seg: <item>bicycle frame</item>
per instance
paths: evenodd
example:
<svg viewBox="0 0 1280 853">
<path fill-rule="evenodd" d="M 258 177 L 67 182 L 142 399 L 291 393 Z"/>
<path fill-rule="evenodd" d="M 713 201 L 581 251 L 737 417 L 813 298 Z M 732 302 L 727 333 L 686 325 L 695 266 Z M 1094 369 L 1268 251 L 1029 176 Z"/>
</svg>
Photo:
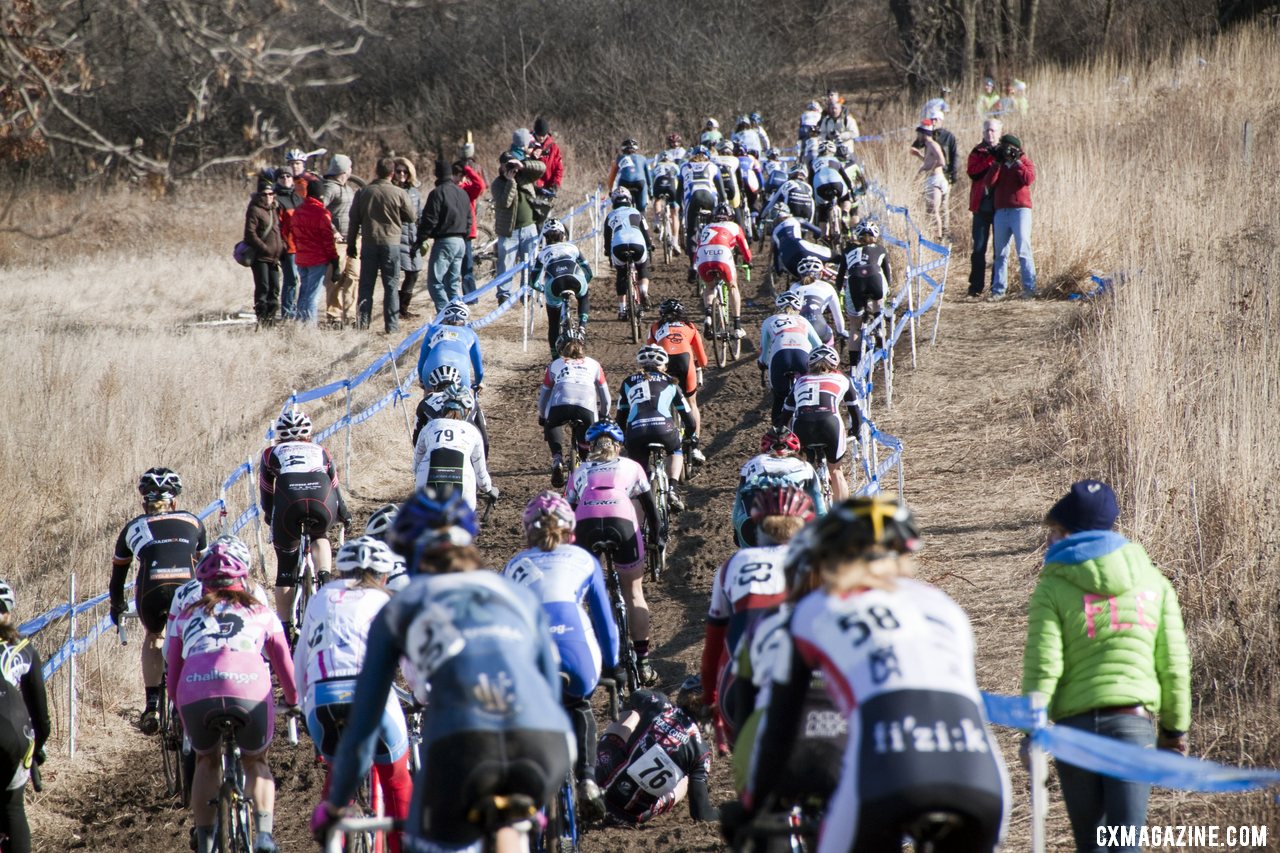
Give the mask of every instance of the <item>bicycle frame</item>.
<svg viewBox="0 0 1280 853">
<path fill-rule="evenodd" d="M 658 530 L 653 531 L 652 539 L 646 543 L 650 576 L 656 583 L 660 578 L 666 563 L 665 546 L 664 541 L 669 530 L 670 507 L 669 500 L 671 486 L 666 464 L 666 448 L 660 444 L 649 444 L 649 473 L 651 485 L 654 493 L 658 519 Z"/>
<path fill-rule="evenodd" d="M 636 344 L 641 342 L 642 327 L 641 304 L 641 299 L 638 287 L 636 268 L 634 263 L 628 261 L 627 265 L 628 287 L 626 297 L 628 318 L 630 326 L 631 343 Z"/>
<path fill-rule="evenodd" d="M 817 475 L 822 497 L 828 508 L 832 506 L 832 495 L 829 466 L 826 456 L 826 445 L 814 444 L 805 448 L 806 454 Z"/>
<path fill-rule="evenodd" d="M 626 671 L 629 685 L 615 685 L 618 692 L 625 690 L 629 693 L 640 686 L 638 665 L 629 631 L 629 623 L 625 599 L 622 594 L 621 581 L 614 562 L 615 547 L 611 544 L 601 544 L 592 549 L 603 564 L 611 607 L 619 635 L 620 662 Z"/>
<path fill-rule="evenodd" d="M 221 762 L 221 782 L 219 788 L 215 826 L 216 847 L 220 853 L 252 853 L 254 839 L 253 815 L 254 811 L 253 800 L 245 791 L 245 777 L 240 750 L 235 737 L 237 722 L 229 718 L 224 718 L 218 721 Z"/>
</svg>

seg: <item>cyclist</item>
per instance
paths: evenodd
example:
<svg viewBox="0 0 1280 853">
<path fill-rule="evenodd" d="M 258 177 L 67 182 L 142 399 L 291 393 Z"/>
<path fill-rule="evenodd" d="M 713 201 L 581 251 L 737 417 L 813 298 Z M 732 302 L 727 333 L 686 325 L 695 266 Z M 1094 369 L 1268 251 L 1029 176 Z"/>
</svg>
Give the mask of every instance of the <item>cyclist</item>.
<svg viewBox="0 0 1280 853">
<path fill-rule="evenodd" d="M 7 853 L 31 853 L 31 833 L 25 810 L 25 786 L 34 766 L 45 762 L 44 746 L 51 733 L 47 696 L 40 654 L 30 638 L 21 638 L 15 616 L 16 598 L 11 584 L 0 580 L 0 718 L 0 817 L 0 842 Z"/>
<path fill-rule="evenodd" d="M 280 684 L 285 704 L 296 713 L 297 696 L 288 643 L 280 618 L 250 594 L 247 583 L 249 567 L 230 544 L 214 543 L 201 558 L 194 571 L 204 593 L 180 613 L 166 642 L 167 691 L 177 704 L 185 732 L 197 757 L 191 792 L 192 817 L 196 832 L 196 853 L 213 851 L 215 808 L 220 780 L 219 732 L 209 724 L 218 717 L 233 716 L 240 722 L 233 735 L 241 751 L 243 766 L 254 808 L 255 852 L 274 853 L 278 849 L 272 837 L 275 788 L 266 753 L 274 732 L 275 709 L 267 661 Z"/>
<path fill-rule="evenodd" d="M 764 151 L 771 148 L 771 144 L 770 139 L 763 125 L 763 120 L 760 112 L 751 112 L 749 116 L 751 127 L 758 135 L 760 139 L 761 147 L 757 153 Z"/>
<path fill-rule="evenodd" d="M 442 364 L 431 371 L 428 377 L 428 385 L 423 398 L 416 407 L 414 428 L 411 437 L 411 443 L 416 444 L 423 427 L 432 420 L 444 416 L 444 406 L 449 390 L 456 385 L 466 386 L 462 374 L 457 368 L 449 364 Z M 481 432 L 486 461 L 489 455 L 489 441 L 486 421 L 477 403 L 467 414 L 466 420 Z"/>
<path fill-rule="evenodd" d="M 121 531 L 115 544 L 109 590 L 111 620 L 118 626 L 125 609 L 124 586 L 130 566 L 136 557 L 139 565 L 135 594 L 136 610 L 145 632 L 141 650 L 141 664 L 145 693 L 145 707 L 138 724 L 142 733 L 152 735 L 160 730 L 159 708 L 162 694 L 164 658 L 163 649 L 168 613 L 176 590 L 191 579 L 199 552 L 206 547 L 206 531 L 202 522 L 190 512 L 178 510 L 176 499 L 183 487 L 180 476 L 169 468 L 153 467 L 142 474 L 138 483 L 144 514 L 133 518 Z"/>
<path fill-rule="evenodd" d="M 794 741 L 812 672 L 821 667 L 827 678 L 827 690 L 849 720 L 851 735 L 838 788 L 828 804 L 819 848 L 821 852 L 887 848 L 900 842 L 904 825 L 929 812 L 947 812 L 960 821 L 933 849 L 960 851 L 993 850 L 1000 840 L 1008 784 L 998 746 L 988 731 L 975 675 L 973 632 L 965 612 L 940 589 L 914 579 L 910 553 L 919 547 L 919 533 L 909 508 L 878 496 L 848 500 L 815 524 L 804 540 L 808 571 L 819 576 L 821 587 L 800 599 L 790 617 L 791 644 L 787 677 L 774 684 L 752 759 L 752 778 L 743 799 L 748 809 L 767 800 Z M 938 738 L 897 737 L 904 719 L 915 718 Z"/>
<path fill-rule="evenodd" d="M 263 517 L 269 521 L 276 559 L 275 601 L 277 614 L 291 636 L 293 631 L 293 612 L 297 595 L 299 548 L 304 528 L 311 540 L 311 552 L 317 577 L 331 572 L 331 550 L 327 535 L 334 523 L 350 524 L 351 516 L 339 487 L 336 469 L 327 449 L 311 440 L 312 423 L 309 417 L 294 406 L 280 415 L 275 424 L 276 443 L 263 451 L 259 468 L 259 494 Z"/>
<path fill-rule="evenodd" d="M 386 504 L 374 511 L 370 516 L 366 524 L 364 535 L 385 542 L 399 512 L 399 506 L 395 504 Z M 395 565 L 386 581 L 386 589 L 393 594 L 408 585 L 409 578 L 407 566 L 403 558 L 396 552 L 390 551 L 391 557 L 395 561 Z"/>
<path fill-rule="evenodd" d="M 420 433 L 414 450 L 413 467 L 417 490 L 430 485 L 443 492 L 458 488 L 469 507 L 475 509 L 478 488 L 491 500 L 499 498 L 499 490 L 493 485 L 482 449 L 482 441 L 479 431 L 466 420 L 467 414 L 474 404 L 472 392 L 463 385 L 455 385 L 445 392 L 444 416 L 430 422 Z"/>
<path fill-rule="evenodd" d="M 645 344 L 636 355 L 640 369 L 626 378 L 620 388 L 617 405 L 617 419 L 625 431 L 626 456 L 647 467 L 650 443 L 661 443 L 667 450 L 667 470 L 672 486 L 669 498 L 672 508 L 678 512 L 683 511 L 684 505 L 674 489 L 674 483 L 680 481 L 683 471 L 683 444 L 687 440 L 698 463 L 706 461 L 698 449 L 699 421 L 688 405 L 678 380 L 666 373 L 670 358 L 661 346 Z M 651 478 L 654 472 L 646 471 Z"/>
<path fill-rule="evenodd" d="M 837 142 L 835 155 L 842 167 L 843 172 L 853 189 L 853 195 L 847 212 L 856 216 L 859 206 L 859 198 L 866 193 L 869 187 L 864 171 L 854 155 L 851 144 L 845 141 Z"/>
<path fill-rule="evenodd" d="M 801 445 L 798 437 L 785 425 L 769 427 L 761 438 L 760 453 L 742 466 L 732 514 L 736 547 L 749 547 L 759 545 L 757 526 L 750 516 L 750 508 L 754 499 L 754 483 L 760 477 L 780 478 L 802 488 L 811 500 L 818 515 L 825 513 L 827 509 L 814 468 L 798 455 Z"/>
<path fill-rule="evenodd" d="M 815 100 L 810 100 L 806 105 L 800 116 L 798 131 L 798 140 L 801 144 L 810 137 L 816 135 L 817 126 L 822 116 L 822 106 Z"/>
<path fill-rule="evenodd" d="M 294 656 L 294 673 L 308 731 L 325 765 L 331 765 L 350 713 L 356 682 L 368 649 L 367 638 L 372 621 L 391 597 L 385 585 L 400 561 L 381 540 L 365 535 L 344 543 L 336 555 L 338 577 L 322 587 L 309 603 Z M 383 795 L 388 817 L 407 819 L 412 786 L 408 765 L 408 732 L 399 702 L 393 697 L 389 697 L 379 726 L 374 759 L 374 773 Z M 390 853 L 400 851 L 400 833 L 390 834 Z M 329 785 L 329 774 L 326 770 L 325 791 Z"/>
<path fill-rule="evenodd" d="M 741 145 L 745 154 L 750 152 L 756 159 L 768 148 L 767 139 L 747 115 L 739 115 L 735 123 L 735 130 L 730 139 L 735 145 Z"/>
<path fill-rule="evenodd" d="M 204 588 L 202 582 L 194 578 L 178 588 L 174 594 L 167 617 L 166 635 L 171 637 L 176 622 L 185 610 L 204 595 Z M 232 555 L 246 565 L 251 565 L 252 560 L 250 551 L 241 539 L 232 534 L 223 534 L 214 539 L 209 546 L 220 545 L 229 550 Z M 272 600 L 263 585 L 246 576 L 245 581 L 247 590 L 254 599 L 264 606 L 272 607 Z M 199 556 L 203 557 L 208 551 L 207 547 Z"/>
<path fill-rule="evenodd" d="M 720 130 L 718 121 L 715 118 L 709 117 L 705 120 L 704 125 L 699 137 L 699 144 L 709 148 L 719 143 L 722 139 L 722 135 Z"/>
<path fill-rule="evenodd" d="M 765 205 L 761 215 L 762 221 L 770 219 L 776 224 L 792 216 L 812 224 L 815 209 L 813 191 L 807 179 L 807 171 L 803 165 L 795 164 L 785 173 L 785 179 L 774 191 Z M 781 173 L 779 168 L 774 175 Z"/>
<path fill-rule="evenodd" d="M 783 566 L 788 543 L 803 525 L 815 517 L 814 502 L 801 488 L 782 478 L 759 478 L 750 484 L 751 500 L 750 517 L 756 528 L 758 545 L 740 550 L 719 567 L 713 579 L 701 663 L 701 682 L 704 686 L 704 702 L 716 711 L 717 721 L 723 721 L 731 736 L 752 709 L 734 706 L 732 663 L 740 643 L 753 625 L 783 602 L 787 589 Z"/>
<path fill-rule="evenodd" d="M 603 416 L 607 416 L 612 404 L 606 377 L 598 361 L 586 356 L 585 337 L 580 330 L 569 330 L 561 335 L 558 344 L 559 358 L 552 361 L 545 372 L 538 399 L 539 423 L 552 456 L 551 482 L 555 488 L 564 487 L 566 479 L 560 428 L 567 424 L 571 427 L 570 439 L 581 448 L 585 445 L 585 430 Z"/>
<path fill-rule="evenodd" d="M 732 210 L 736 212 L 742 209 L 743 190 L 738 172 L 739 166 L 738 158 L 734 154 L 733 144 L 727 140 L 722 140 L 716 144 L 710 159 L 716 163 L 720 170 L 726 195 L 721 200 L 727 202 Z"/>
<path fill-rule="evenodd" d="M 892 276 L 889 258 L 884 246 L 879 242 L 880 226 L 872 219 L 860 221 L 854 228 L 852 242 L 846 245 L 842 253 L 836 279 L 837 286 L 846 296 L 846 310 L 851 318 L 850 363 L 855 367 L 859 364 L 863 347 L 863 328 L 869 322 L 873 321 L 883 308 L 883 300 L 889 295 Z"/>
<path fill-rule="evenodd" d="M 663 301 L 659 306 L 659 322 L 651 326 L 647 343 L 659 346 L 668 353 L 667 373 L 679 383 L 695 421 L 700 422 L 700 416 L 697 404 L 697 395 L 703 381 L 703 370 L 708 362 L 703 340 L 695 325 L 687 320 L 685 308 L 679 300 L 672 298 Z"/>
<path fill-rule="evenodd" d="M 613 208 L 604 221 L 603 243 L 609 247 L 610 260 L 616 270 L 616 293 L 619 298 L 618 315 L 620 319 L 627 319 L 626 297 L 629 284 L 628 265 L 632 265 L 635 270 L 640 307 L 648 307 L 648 260 L 652 247 L 647 221 L 641 212 L 633 206 L 631 192 L 624 188 L 617 188 L 610 197 Z"/>
<path fill-rule="evenodd" d="M 805 448 L 823 444 L 829 472 L 833 502 L 843 501 L 850 495 L 843 464 L 849 434 L 855 434 L 862 420 L 850 378 L 839 370 L 839 352 L 824 344 L 808 354 L 808 373 L 796 377 L 783 408 L 792 414 L 791 427 Z M 847 410 L 848 430 L 840 412 L 841 404 Z"/>
<path fill-rule="evenodd" d="M 827 270 L 823 263 L 815 258 L 806 257 L 797 264 L 800 280 L 791 285 L 789 289 L 801 296 L 802 304 L 801 314 L 811 323 L 821 339 L 828 345 L 834 345 L 837 337 L 846 343 L 848 336 L 839 296 L 834 288 L 826 279 Z M 826 320 L 829 315 L 830 325 Z"/>
<path fill-rule="evenodd" d="M 824 264 L 832 259 L 831 249 L 825 245 L 804 239 L 805 233 L 810 233 L 821 239 L 823 235 L 819 227 L 806 220 L 797 218 L 787 205 L 788 215 L 780 219 L 775 216 L 776 223 L 771 236 L 773 251 L 773 269 L 776 274 L 786 273 L 799 278 L 799 263 L 809 257 L 815 258 Z"/>
<path fill-rule="evenodd" d="M 514 555 L 503 570 L 503 575 L 530 589 L 543 605 L 558 652 L 563 683 L 562 702 L 571 719 L 577 741 L 576 771 L 578 799 L 591 821 L 604 818 L 604 798 L 596 781 L 593 757 L 597 736 L 596 721 L 589 701 L 605 666 L 611 673 L 618 665 L 619 639 L 601 566 L 592 554 L 574 544 L 575 513 L 565 498 L 556 492 L 544 491 L 528 502 L 522 517 L 527 548 Z"/>
<path fill-rule="evenodd" d="M 560 336 L 561 308 L 571 294 L 577 298 L 578 324 L 584 331 L 589 318 L 589 284 L 593 276 L 592 269 L 576 245 L 567 240 L 567 229 L 558 219 L 548 219 L 543 226 L 544 248 L 537 254 L 531 273 L 530 288 L 545 293 L 548 326 L 547 339 L 554 359 L 557 348 L 556 343 Z"/>
<path fill-rule="evenodd" d="M 475 331 L 467 326 L 470 315 L 470 308 L 458 298 L 446 305 L 425 337 L 418 360 L 417 371 L 420 381 L 424 388 L 434 387 L 428 379 L 434 370 L 443 365 L 449 365 L 457 369 L 464 384 L 478 392 L 482 387 L 484 371 L 479 341 Z"/>
<path fill-rule="evenodd" d="M 622 428 L 612 420 L 602 419 L 588 428 L 586 436 L 591 445 L 590 455 L 572 474 L 566 497 L 575 510 L 575 540 L 581 547 L 594 551 L 597 545 L 615 546 L 614 561 L 620 580 L 641 681 L 645 684 L 655 683 L 657 676 L 649 661 L 649 610 L 643 594 L 645 558 L 645 538 L 638 521 L 634 499 L 644 512 L 648 529 L 662 536 L 666 531 L 658 531 L 657 513 L 648 478 L 640 464 L 619 455 L 623 441 Z M 621 674 L 617 683 L 626 684 L 625 674 Z"/>
<path fill-rule="evenodd" d="M 697 718 L 701 708 L 701 687 L 696 675 L 683 681 L 675 705 L 663 693 L 653 690 L 639 690 L 631 694 L 618 721 L 611 723 L 601 737 L 596 754 L 596 772 L 605 789 L 605 799 L 610 815 L 628 824 L 638 825 L 673 809 L 681 799 L 688 796 L 690 817 L 696 821 L 714 821 L 719 819 L 718 810 L 710 803 L 708 784 L 712 754 L 703 740 Z"/>
<path fill-rule="evenodd" d="M 681 254 L 680 225 L 680 168 L 671 151 L 664 151 L 659 154 L 652 171 L 655 203 L 655 223 L 665 221 L 671 251 L 675 254 Z"/>
<path fill-rule="evenodd" d="M 718 203 L 729 198 L 725 177 L 717 164 L 711 160 L 709 148 L 699 145 L 692 150 L 689 161 L 681 167 L 680 182 L 683 189 L 684 229 L 685 247 L 689 257 L 693 258 L 702 220 L 709 220 Z M 696 272 L 691 264 L 689 271 L 689 282 L 695 281 Z"/>
<path fill-rule="evenodd" d="M 802 129 L 802 135 L 799 147 L 800 151 L 798 161 L 807 168 L 817 156 L 819 156 L 825 140 L 816 128 Z"/>
<path fill-rule="evenodd" d="M 688 152 L 684 146 L 681 134 L 673 132 L 666 135 L 666 142 L 667 148 L 661 153 L 669 154 L 673 162 L 680 163 L 686 159 Z"/>
<path fill-rule="evenodd" d="M 621 188 L 627 189 L 642 214 L 646 211 L 648 202 L 653 194 L 653 180 L 648 161 L 639 151 L 639 143 L 633 138 L 626 138 L 621 145 L 619 154 L 612 166 L 606 182 L 612 191 Z"/>
<path fill-rule="evenodd" d="M 377 613 L 369 630 L 366 655 L 346 727 L 333 760 L 330 791 L 314 811 L 310 828 L 320 839 L 339 818 L 373 760 L 376 740 L 398 665 L 406 657 L 410 680 L 430 688 L 431 708 L 422 721 L 422 767 L 416 776 L 404 842 L 409 850 L 477 850 L 486 830 L 468 816 L 489 797 L 523 795 L 541 807 L 553 798 L 570 765 L 572 728 L 557 700 L 561 692 L 559 666 L 546 615 L 530 591 L 482 567 L 482 557 L 472 542 L 477 528 L 474 513 L 455 493 L 445 498 L 433 490 L 419 491 L 403 506 L 390 533 L 395 548 L 407 559 L 416 577 Z M 514 850 L 519 841 L 513 829 L 499 830 L 497 851 Z"/>
<path fill-rule="evenodd" d="M 828 141 L 823 143 L 818 156 L 813 159 L 810 165 L 812 173 L 811 183 L 817 202 L 816 217 L 818 224 L 827 222 L 833 217 L 842 217 L 844 212 L 850 207 L 854 189 L 843 164 L 836 156 L 837 147 L 834 142 Z"/>
<path fill-rule="evenodd" d="M 794 377 L 805 372 L 809 353 L 823 343 L 811 323 L 800 314 L 803 304 L 799 295 L 793 291 L 785 291 L 775 298 L 777 312 L 763 320 L 758 362 L 763 382 L 767 372 L 769 387 L 772 393 L 771 421 L 775 426 L 783 422 L 783 405 L 791 387 Z"/>
<path fill-rule="evenodd" d="M 737 263 L 739 259 L 748 265 L 751 261 L 751 251 L 741 227 L 732 220 L 732 212 L 728 206 L 722 203 L 715 208 L 712 222 L 703 228 L 699 235 L 695 263 L 697 274 L 704 284 L 703 300 L 706 311 L 704 322 L 704 335 L 711 335 L 711 322 L 712 303 L 718 296 L 717 290 L 718 282 L 722 279 L 728 283 L 729 295 L 729 309 L 733 326 L 733 335 L 737 338 L 743 338 L 747 335 L 741 327 L 741 299 L 737 281 Z"/>
</svg>

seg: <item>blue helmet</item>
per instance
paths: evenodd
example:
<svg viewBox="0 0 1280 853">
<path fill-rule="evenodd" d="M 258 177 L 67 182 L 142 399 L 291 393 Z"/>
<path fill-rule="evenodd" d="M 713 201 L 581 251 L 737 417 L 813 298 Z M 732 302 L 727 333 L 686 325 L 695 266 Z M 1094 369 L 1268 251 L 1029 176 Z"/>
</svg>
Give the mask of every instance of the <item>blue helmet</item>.
<svg viewBox="0 0 1280 853">
<path fill-rule="evenodd" d="M 585 436 L 588 442 L 593 442 L 598 438 L 602 436 L 608 436 L 620 444 L 624 442 L 624 435 L 620 426 L 614 421 L 610 419 L 603 419 L 591 425 L 586 431 Z"/>
<path fill-rule="evenodd" d="M 465 502 L 460 489 L 445 493 L 428 485 L 414 493 L 401 507 L 391 527 L 386 533 L 386 542 L 393 551 L 407 558 L 414 554 L 416 541 L 427 532 L 457 528 L 472 538 L 479 534 L 479 526 L 474 510 Z"/>
</svg>

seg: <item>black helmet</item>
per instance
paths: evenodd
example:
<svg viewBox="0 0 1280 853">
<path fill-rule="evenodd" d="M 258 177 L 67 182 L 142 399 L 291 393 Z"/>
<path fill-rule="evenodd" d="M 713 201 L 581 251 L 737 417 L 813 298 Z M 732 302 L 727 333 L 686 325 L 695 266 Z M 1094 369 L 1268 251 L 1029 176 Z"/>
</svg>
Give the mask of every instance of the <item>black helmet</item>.
<svg viewBox="0 0 1280 853">
<path fill-rule="evenodd" d="M 731 208 L 726 204 L 722 202 L 716 205 L 713 215 L 713 220 L 722 222 L 731 220 L 733 216 Z"/>
<path fill-rule="evenodd" d="M 631 153 L 637 151 L 639 146 L 638 142 L 633 138 L 626 138 L 621 144 L 621 150 L 625 153 Z"/>
<path fill-rule="evenodd" d="M 165 467 L 154 467 L 147 470 L 139 479 L 138 489 L 144 500 L 149 502 L 171 500 L 181 493 L 183 486 L 180 476 L 174 471 Z"/>
<path fill-rule="evenodd" d="M 685 308 L 682 302 L 674 298 L 668 298 L 659 305 L 658 313 L 661 318 L 667 318 L 684 319 L 685 315 Z"/>
</svg>

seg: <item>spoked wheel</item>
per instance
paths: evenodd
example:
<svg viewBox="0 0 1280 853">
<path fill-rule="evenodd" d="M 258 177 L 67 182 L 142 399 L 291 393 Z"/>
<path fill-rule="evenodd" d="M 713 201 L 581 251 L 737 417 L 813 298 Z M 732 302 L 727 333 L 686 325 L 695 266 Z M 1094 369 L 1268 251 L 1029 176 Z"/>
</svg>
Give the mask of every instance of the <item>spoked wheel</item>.
<svg viewBox="0 0 1280 853">
<path fill-rule="evenodd" d="M 377 849 L 375 840 L 376 835 L 372 833 L 360 832 L 347 834 L 346 849 L 349 853 L 374 853 Z M 366 775 L 357 790 L 355 803 L 362 816 L 376 816 L 371 802 L 371 783 L 370 776 Z"/>
<path fill-rule="evenodd" d="M 728 362 L 729 348 L 728 332 L 726 319 L 727 309 L 720 297 L 719 287 L 716 288 L 714 301 L 709 310 L 711 315 L 713 344 L 717 367 L 724 368 Z"/>
<path fill-rule="evenodd" d="M 162 763 L 166 796 L 181 795 L 183 781 L 181 743 L 180 734 L 175 738 L 175 725 L 170 715 L 171 707 L 167 699 L 162 699 L 159 709 L 160 735 L 159 739 L 162 756 Z"/>
<path fill-rule="evenodd" d="M 630 327 L 630 336 L 632 344 L 638 344 L 641 340 L 641 309 L 637 284 L 635 280 L 635 274 L 634 267 L 630 267 L 630 275 L 631 279 L 627 296 L 627 310 Z"/>
</svg>

